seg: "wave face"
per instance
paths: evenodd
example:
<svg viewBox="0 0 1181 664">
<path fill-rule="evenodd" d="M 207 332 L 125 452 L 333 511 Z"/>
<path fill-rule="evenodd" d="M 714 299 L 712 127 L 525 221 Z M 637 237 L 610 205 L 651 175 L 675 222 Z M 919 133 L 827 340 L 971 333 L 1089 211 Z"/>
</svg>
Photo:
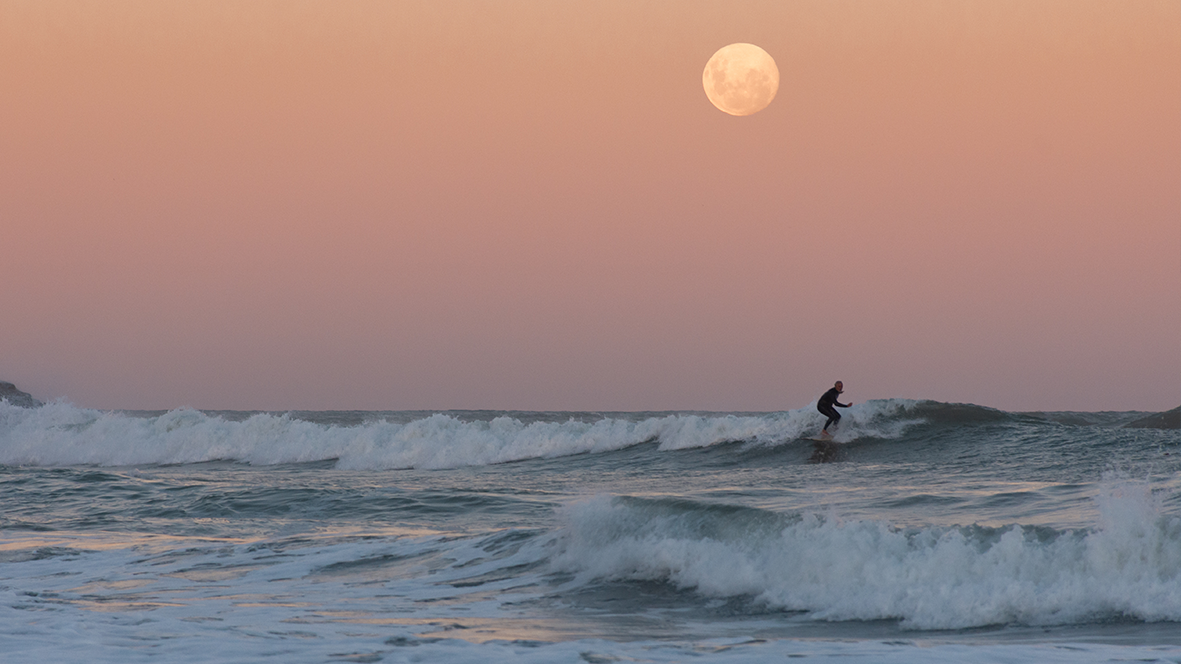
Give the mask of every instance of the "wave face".
<svg viewBox="0 0 1181 664">
<path fill-rule="evenodd" d="M 830 621 L 899 620 L 910 629 L 960 629 L 1004 624 L 1049 625 L 1126 620 L 1181 621 L 1181 517 L 1165 515 L 1160 498 L 1138 483 L 1111 483 L 1098 500 L 1103 519 L 1096 529 L 1062 531 L 1041 527 L 932 527 L 899 530 L 885 521 L 848 520 L 812 514 L 786 516 L 755 509 L 705 505 L 684 501 L 602 497 L 566 508 L 555 566 L 589 583 L 595 580 L 658 581 L 714 598 L 741 598 L 772 609 L 807 612 L 811 619 Z"/>
<path fill-rule="evenodd" d="M 771 414 L 662 413 L 658 414 L 570 414 L 564 419 L 554 419 L 553 414 L 501 415 L 483 418 L 444 413 L 426 414 L 406 422 L 397 413 L 345 426 L 333 413 L 286 414 L 254 413 L 238 421 L 239 414 L 209 414 L 187 408 L 146 416 L 82 409 L 63 403 L 52 403 L 33 411 L 0 402 L 0 464 L 34 466 L 181 464 L 226 460 L 258 465 L 302 463 L 335 459 L 341 469 L 441 469 L 610 452 L 654 441 L 663 452 L 740 442 L 756 446 L 778 446 L 815 433 L 823 419 L 813 407 Z M 987 408 L 885 399 L 848 408 L 837 442 L 863 438 L 896 439 L 911 427 L 929 420 L 951 424 L 1004 419 L 1007 415 Z"/>
<path fill-rule="evenodd" d="M 285 413 L 203 412 L 187 408 L 151 414 L 86 409 L 59 402 L 28 410 L 0 401 L 0 464 L 31 466 L 113 466 L 183 464 L 223 460 L 262 466 L 332 460 L 345 469 L 445 469 L 616 451 L 653 442 L 659 451 L 675 451 L 738 443 L 753 448 L 772 448 L 792 443 L 816 433 L 824 419 L 812 406 L 792 411 L 746 414 L 704 413 L 498 413 L 480 412 L 410 413 L 401 412 L 369 413 L 313 412 Z M 904 435 L 1007 422 L 1024 417 L 974 405 L 894 399 L 865 402 L 846 410 L 834 442 L 897 440 Z"/>
</svg>

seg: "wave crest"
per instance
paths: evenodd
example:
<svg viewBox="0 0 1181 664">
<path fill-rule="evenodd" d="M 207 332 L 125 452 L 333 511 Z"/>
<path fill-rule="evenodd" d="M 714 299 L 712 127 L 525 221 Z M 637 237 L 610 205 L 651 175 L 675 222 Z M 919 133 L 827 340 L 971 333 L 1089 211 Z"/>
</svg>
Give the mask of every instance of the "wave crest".
<svg viewBox="0 0 1181 664">
<path fill-rule="evenodd" d="M 408 422 L 377 420 L 347 426 L 285 414 L 256 413 L 240 421 L 187 408 L 150 416 L 83 409 L 59 401 L 32 411 L 0 402 L 0 464 L 33 466 L 179 464 L 224 460 L 260 465 L 312 462 L 335 459 L 343 469 L 441 469 L 614 451 L 645 443 L 657 443 L 659 451 L 674 451 L 736 442 L 769 447 L 784 445 L 816 432 L 824 418 L 811 406 L 796 410 L 764 414 L 674 413 L 608 415 L 595 418 L 533 419 L 503 415 L 490 420 L 466 419 L 447 413 L 428 414 Z M 848 410 L 835 439 L 839 442 L 860 438 L 896 438 L 939 411 L 940 404 L 894 399 L 860 403 Z"/>
<path fill-rule="evenodd" d="M 1164 516 L 1162 506 L 1144 485 L 1117 482 L 1097 499 L 1105 516 L 1098 528 L 1088 531 L 1058 531 L 1013 525 L 1005 528 L 965 527 L 900 530 L 880 521 L 847 521 L 808 514 L 791 518 L 752 509 L 731 510 L 679 501 L 599 497 L 568 507 L 554 564 L 558 570 L 577 574 L 582 584 L 600 579 L 662 581 L 712 597 L 748 597 L 771 608 L 806 612 L 824 621 L 899 619 L 905 627 L 921 629 L 958 629 L 997 624 L 1065 624 L 1118 618 L 1151 621 L 1181 621 L 1181 518 Z"/>
</svg>

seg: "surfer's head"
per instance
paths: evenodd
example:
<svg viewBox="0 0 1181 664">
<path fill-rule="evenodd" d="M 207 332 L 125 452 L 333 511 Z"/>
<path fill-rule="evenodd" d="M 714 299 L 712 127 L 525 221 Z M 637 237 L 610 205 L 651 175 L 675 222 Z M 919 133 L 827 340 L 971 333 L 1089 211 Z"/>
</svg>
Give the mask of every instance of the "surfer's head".
<svg viewBox="0 0 1181 664">
<path fill-rule="evenodd" d="M 838 391 L 839 392 L 843 392 L 843 382 L 841 381 L 837 381 L 834 386 Z"/>
</svg>

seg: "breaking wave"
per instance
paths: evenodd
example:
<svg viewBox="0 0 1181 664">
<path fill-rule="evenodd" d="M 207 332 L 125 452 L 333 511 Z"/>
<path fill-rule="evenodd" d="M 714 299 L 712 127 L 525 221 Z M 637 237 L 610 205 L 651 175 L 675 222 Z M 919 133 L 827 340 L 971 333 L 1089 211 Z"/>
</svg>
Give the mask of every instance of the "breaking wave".
<svg viewBox="0 0 1181 664">
<path fill-rule="evenodd" d="M 662 582 L 716 598 L 744 598 L 774 610 L 801 611 L 818 620 L 897 620 L 912 629 L 957 629 L 1000 624 L 1047 625 L 1125 620 L 1181 622 L 1181 518 L 1166 515 L 1159 498 L 1135 482 L 1107 482 L 1097 501 L 1102 520 L 1094 529 L 1061 531 L 1034 527 L 929 527 L 904 531 L 881 521 L 845 520 L 808 514 L 790 517 L 757 509 L 624 497 L 599 497 L 567 507 L 554 565 L 585 583 L 605 580 Z"/>
<path fill-rule="evenodd" d="M 489 413 L 485 412 L 391 413 L 282 413 L 206 412 L 185 408 L 154 414 L 86 409 L 58 401 L 39 408 L 22 408 L 0 401 L 0 465 L 49 466 L 114 466 L 197 463 L 221 460 L 261 466 L 334 460 L 338 468 L 351 470 L 442 469 L 611 452 L 649 443 L 662 452 L 740 443 L 748 447 L 769 449 L 791 444 L 816 433 L 825 419 L 811 405 L 801 409 L 771 413 Z M 901 399 L 866 401 L 846 409 L 834 442 L 935 438 L 945 445 L 961 439 L 957 431 L 1019 421 L 1060 427 L 1052 420 L 972 405 Z"/>
<path fill-rule="evenodd" d="M 86 409 L 59 402 L 35 409 L 20 408 L 0 401 L 0 464 L 33 466 L 179 464 L 224 460 L 260 465 L 302 463 L 335 459 L 341 469 L 441 469 L 614 451 L 652 442 L 662 451 L 707 447 L 724 443 L 741 442 L 758 446 L 778 446 L 814 433 L 824 419 L 812 407 L 769 414 L 698 414 L 676 413 L 533 421 L 505 415 L 488 420 L 473 420 L 446 413 L 430 414 L 408 422 L 377 420 L 349 426 L 314 421 L 289 414 L 256 413 L 241 421 L 186 408 L 151 416 Z M 932 403 L 882 399 L 849 408 L 837 441 L 859 437 L 894 438 L 923 420 Z"/>
</svg>

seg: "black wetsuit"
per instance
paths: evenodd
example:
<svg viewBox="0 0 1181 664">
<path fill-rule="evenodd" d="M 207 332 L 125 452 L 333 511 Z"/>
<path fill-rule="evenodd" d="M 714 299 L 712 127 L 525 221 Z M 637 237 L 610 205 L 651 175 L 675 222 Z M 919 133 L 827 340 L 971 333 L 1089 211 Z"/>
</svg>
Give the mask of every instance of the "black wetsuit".
<svg viewBox="0 0 1181 664">
<path fill-rule="evenodd" d="M 828 418 L 823 428 L 826 431 L 830 425 L 839 423 L 841 416 L 833 406 L 846 407 L 850 404 L 842 404 L 837 400 L 840 394 L 835 386 L 823 394 L 818 401 L 817 406 L 817 410 Z"/>
</svg>

